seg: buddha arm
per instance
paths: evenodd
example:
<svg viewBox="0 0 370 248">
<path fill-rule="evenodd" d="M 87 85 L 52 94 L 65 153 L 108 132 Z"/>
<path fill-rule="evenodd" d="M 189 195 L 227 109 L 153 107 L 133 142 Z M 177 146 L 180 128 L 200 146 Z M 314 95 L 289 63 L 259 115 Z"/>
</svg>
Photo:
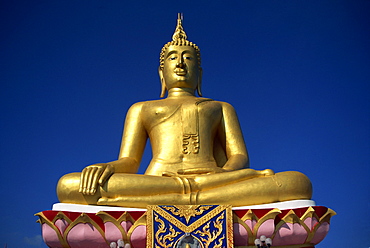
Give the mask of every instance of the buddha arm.
<svg viewBox="0 0 370 248">
<path fill-rule="evenodd" d="M 95 164 L 85 167 L 82 172 L 80 178 L 80 183 L 79 192 L 86 195 L 95 195 L 98 185 L 103 186 L 113 173 L 136 173 L 138 170 L 146 142 L 147 136 L 145 129 L 142 124 L 141 117 L 140 118 L 142 103 L 136 103 L 128 111 L 126 118 L 122 140 L 121 148 L 118 160 L 106 163 Z"/>
<path fill-rule="evenodd" d="M 133 104 L 127 113 L 124 128 L 119 156 L 119 160 L 108 163 L 114 165 L 115 173 L 137 173 L 142 157 L 145 147 L 148 136 L 145 128 L 142 122 L 141 114 L 141 110 L 144 103 L 142 102 Z"/>
<path fill-rule="evenodd" d="M 221 124 L 218 130 L 218 134 L 227 156 L 227 161 L 223 167 L 223 169 L 228 171 L 241 169 L 249 167 L 249 160 L 248 155 L 243 136 L 237 116 L 234 108 L 230 104 L 223 102 L 222 105 L 223 115 L 222 119 Z"/>
</svg>

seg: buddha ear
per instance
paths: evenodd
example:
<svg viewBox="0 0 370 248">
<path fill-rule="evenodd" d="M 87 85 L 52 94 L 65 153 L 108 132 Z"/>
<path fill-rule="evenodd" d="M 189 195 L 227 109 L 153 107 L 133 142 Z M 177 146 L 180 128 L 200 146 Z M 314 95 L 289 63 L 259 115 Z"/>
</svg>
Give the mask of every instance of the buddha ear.
<svg viewBox="0 0 370 248">
<path fill-rule="evenodd" d="M 158 69 L 158 71 L 161 83 L 161 92 L 160 97 L 162 98 L 164 97 L 166 93 L 166 89 L 165 80 L 163 76 L 163 71 L 160 66 Z"/>
<path fill-rule="evenodd" d="M 199 96 L 201 97 L 202 95 L 201 87 L 202 85 L 202 68 L 199 68 L 199 74 L 198 78 L 197 91 Z"/>
</svg>

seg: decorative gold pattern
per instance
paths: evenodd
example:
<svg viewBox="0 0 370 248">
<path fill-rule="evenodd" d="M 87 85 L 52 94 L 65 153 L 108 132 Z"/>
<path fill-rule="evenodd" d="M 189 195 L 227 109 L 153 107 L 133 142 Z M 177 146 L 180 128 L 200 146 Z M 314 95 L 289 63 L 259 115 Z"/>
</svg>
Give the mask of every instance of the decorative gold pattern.
<svg viewBox="0 0 370 248">
<path fill-rule="evenodd" d="M 282 212 L 278 209 L 273 209 L 260 218 L 257 217 L 251 209 L 249 209 L 245 215 L 241 218 L 237 217 L 234 213 L 234 223 L 237 223 L 244 227 L 248 234 L 248 243 L 250 244 L 254 244 L 254 240 L 258 237 L 256 235 L 258 230 L 262 224 L 271 219 L 274 220 L 278 214 Z M 251 228 L 246 224 L 246 220 L 250 220 L 253 222 L 254 220 L 256 224 Z"/>
<path fill-rule="evenodd" d="M 189 223 L 190 218 L 198 215 L 202 215 L 204 212 L 204 211 L 209 209 L 213 206 L 207 206 L 189 205 L 177 205 L 173 206 L 163 206 L 164 209 L 168 210 L 173 214 L 180 217 L 185 217 L 187 223 Z"/>
<path fill-rule="evenodd" d="M 172 212 L 168 207 L 174 207 L 178 208 L 180 206 L 168 206 L 156 215 L 151 214 L 150 209 L 158 209 L 157 206 L 150 206 L 148 212 L 135 221 L 128 212 L 123 212 L 119 215 L 112 216 L 110 212 L 100 212 L 95 215 L 101 219 L 93 218 L 94 214 L 64 212 L 60 211 L 46 211 L 36 214 L 39 218 L 38 222 L 51 228 L 55 234 L 52 234 L 51 230 L 43 234 L 45 242 L 51 247 L 58 247 L 69 248 L 70 245 L 67 240 L 69 232 L 80 223 L 89 223 L 84 227 L 89 229 L 93 228 L 97 230 L 96 235 L 103 237 L 104 243 L 106 245 L 106 231 L 103 223 L 109 222 L 114 224 L 121 233 L 125 242 L 130 241 L 135 229 L 140 226 L 146 226 L 147 242 L 147 247 L 152 248 L 150 240 L 158 239 L 161 243 L 171 238 L 174 245 L 179 244 L 174 241 L 181 239 L 199 227 L 197 236 L 201 243 L 212 240 L 213 233 L 209 231 L 208 227 L 217 233 L 220 229 L 218 222 L 225 216 L 220 217 L 220 209 L 216 209 L 201 217 L 204 220 L 187 225 L 177 220 L 174 216 L 185 218 L 186 213 L 181 213 L 172 209 L 175 214 L 171 215 L 167 211 Z M 274 240 L 276 248 L 294 248 L 313 247 L 323 239 L 328 231 L 330 223 L 330 218 L 336 214 L 333 210 L 323 207 L 307 207 L 309 208 L 294 209 L 289 211 L 276 209 L 266 210 L 235 210 L 233 215 L 228 211 L 225 213 L 231 221 L 227 221 L 227 234 L 225 238 L 228 239 L 228 244 L 233 244 L 233 234 L 235 239 L 235 247 L 242 248 L 253 248 L 255 239 L 262 235 L 266 235 Z M 299 235 L 304 237 L 301 244 L 277 245 L 280 238 L 278 234 L 282 229 L 286 229 L 288 225 L 292 226 L 293 223 L 296 229 L 293 235 Z M 170 236 L 161 238 L 162 232 L 153 233 L 153 219 L 158 218 L 159 214 L 171 223 L 172 229 L 163 222 L 161 230 L 168 229 Z M 195 217 L 200 217 L 195 213 L 200 213 L 201 209 L 196 209 L 194 206 L 190 207 L 181 206 L 179 208 L 190 209 L 189 214 Z M 44 235 L 51 235 L 59 240 L 59 245 L 55 244 L 51 245 L 47 243 L 48 237 Z M 133 224 L 126 232 L 120 224 L 124 221 L 130 222 Z M 245 244 L 241 245 L 237 240 L 245 240 Z M 233 226 L 239 226 L 237 230 L 233 233 Z M 163 215 L 163 213 L 167 213 L 171 218 Z M 203 223 L 209 222 L 208 226 Z M 210 206 L 200 206 L 208 208 Z M 219 237 L 219 241 L 224 240 Z M 177 233 L 181 231 L 182 235 Z M 207 213 L 206 209 L 203 213 Z M 136 244 L 132 244 L 134 248 Z"/>
<path fill-rule="evenodd" d="M 39 220 L 36 221 L 42 225 L 45 224 L 47 225 L 54 230 L 57 235 L 59 241 L 63 248 L 69 248 L 69 245 L 65 237 L 68 235 L 63 235 L 63 233 L 59 229 L 54 223 L 58 220 L 64 220 L 69 224 L 72 222 L 67 216 L 62 213 L 64 212 L 59 212 L 54 218 L 53 220 L 49 220 L 44 214 L 45 213 L 41 212 L 34 215 L 39 217 Z"/>
<path fill-rule="evenodd" d="M 169 230 L 167 230 L 166 225 L 163 220 L 162 220 L 159 218 L 157 213 L 154 213 L 155 219 L 155 221 L 160 223 L 158 231 L 155 234 L 155 238 L 157 242 L 160 246 L 154 246 L 157 248 L 165 248 L 174 247 L 174 239 L 182 232 L 176 232 L 171 224 L 169 227 Z M 166 242 L 167 240 L 171 242 L 167 243 Z"/>
<path fill-rule="evenodd" d="M 126 243 L 130 241 L 129 236 L 126 232 L 121 225 L 122 222 L 126 222 L 135 223 L 135 221 L 127 212 L 123 212 L 121 216 L 118 218 L 116 218 L 112 216 L 108 213 L 103 211 L 101 211 L 96 214 L 96 215 L 100 217 L 104 223 L 109 222 L 111 223 L 121 232 L 123 241 Z"/>
<path fill-rule="evenodd" d="M 225 206 L 221 205 L 211 211 L 205 216 L 200 219 L 197 220 L 190 225 L 188 226 L 183 223 L 165 211 L 160 208 L 159 206 L 154 205 L 152 206 L 148 206 L 148 210 L 160 212 L 161 215 L 172 223 L 173 223 L 179 228 L 185 232 L 188 233 L 197 228 L 205 222 L 208 221 L 217 215 L 222 211 Z M 152 217 L 148 215 L 148 218 Z M 195 206 L 199 206 L 201 205 L 197 205 Z M 150 220 L 148 219 L 148 223 Z"/>
<path fill-rule="evenodd" d="M 198 104 L 199 100 L 195 98 L 195 102 L 190 101 L 190 102 L 182 104 L 181 113 L 181 121 L 183 136 L 182 143 L 183 149 L 183 154 L 198 154 L 200 149 L 199 142 L 199 113 Z"/>
<path fill-rule="evenodd" d="M 330 223 L 330 218 L 335 215 L 336 215 L 336 212 L 330 209 L 328 209 L 326 213 L 322 216 L 319 218 L 315 211 L 313 207 L 309 207 L 304 214 L 300 217 L 298 217 L 294 211 L 290 210 L 281 220 L 276 226 L 276 230 L 280 229 L 285 223 L 289 223 L 294 224 L 296 223 L 303 227 L 307 232 L 308 235 L 306 239 L 305 243 L 310 243 L 314 236 L 317 230 L 321 225 L 321 224 L 325 222 Z M 307 218 L 311 218 L 313 220 L 317 220 L 317 224 L 312 227 L 309 227 L 305 222 Z M 273 239 L 275 237 L 277 232 L 275 232 L 272 236 Z"/>
<path fill-rule="evenodd" d="M 122 238 L 126 243 L 130 242 L 130 238 L 132 233 L 138 225 L 146 225 L 145 213 L 136 222 L 128 212 L 122 212 L 121 216 L 117 218 L 112 216 L 108 213 L 103 211 L 93 214 L 80 213 L 79 216 L 72 221 L 68 216 L 70 212 L 65 212 L 59 211 L 51 221 L 43 212 L 41 212 L 34 215 L 39 217 L 38 223 L 45 224 L 54 230 L 62 247 L 65 248 L 70 248 L 68 241 L 68 236 L 71 230 L 76 226 L 81 223 L 90 225 L 89 229 L 96 229 L 103 239 L 108 246 L 109 244 L 106 238 L 105 230 L 104 226 L 99 225 L 94 219 L 89 216 L 90 215 L 94 216 L 94 215 L 98 216 L 103 223 L 110 222 L 121 232 Z M 126 232 L 121 225 L 122 222 L 129 222 L 135 224 Z M 55 224 L 57 220 L 61 220 L 67 224 L 61 229 Z"/>
<path fill-rule="evenodd" d="M 201 229 L 203 230 L 198 230 L 194 233 L 196 234 L 200 234 L 202 240 L 205 247 L 209 247 L 210 243 L 218 239 L 218 242 L 215 243 L 214 247 L 221 247 L 222 245 L 222 240 L 225 239 L 225 235 L 222 235 L 223 229 L 221 220 L 223 220 L 225 215 L 223 212 L 216 220 L 215 222 L 207 222 L 207 224 Z M 217 229 L 214 231 L 210 231 L 210 225 L 213 224 L 215 229 Z"/>
<path fill-rule="evenodd" d="M 199 135 L 197 134 L 184 134 L 183 137 L 183 153 L 186 154 L 191 154 L 189 153 L 198 154 L 199 152 Z"/>
<path fill-rule="evenodd" d="M 232 218 L 231 206 L 202 206 L 198 205 L 172 206 L 157 206 L 148 206 L 148 210 L 147 215 L 148 219 L 147 230 L 147 248 L 177 247 L 180 243 L 182 239 L 186 239 L 188 237 L 195 242 L 199 242 L 199 246 L 204 248 L 221 247 L 233 247 Z M 179 220 L 177 217 L 186 219 L 186 224 Z M 193 216 L 195 220 L 189 225 L 187 225 Z M 159 226 L 158 227 L 155 232 L 155 226 Z"/>
<path fill-rule="evenodd" d="M 304 229 L 307 234 L 307 238 L 305 240 L 303 244 L 295 246 L 294 245 L 284 246 L 273 246 L 281 248 L 286 247 L 313 247 L 312 241 L 319 227 L 324 223 L 330 224 L 330 218 L 336 214 L 336 212 L 328 208 L 326 212 L 319 218 L 314 208 L 315 207 L 308 207 L 304 213 L 300 216 L 296 214 L 294 210 L 290 210 L 280 218 L 277 216 L 283 214 L 281 210 L 277 209 L 273 209 L 269 211 L 264 215 L 259 218 L 257 216 L 254 212 L 254 210 L 249 209 L 245 215 L 241 218 L 237 217 L 234 213 L 234 223 L 237 223 L 244 227 L 248 234 L 248 244 L 252 245 L 257 237 L 258 232 L 260 227 L 269 220 L 274 220 L 275 224 L 273 229 L 270 230 L 272 234 L 268 236 L 274 240 L 274 239 L 281 228 L 288 223 L 291 224 L 298 224 Z M 315 220 L 318 222 L 311 227 L 305 223 L 309 217 L 311 222 L 311 220 Z M 255 223 L 251 228 L 246 224 L 248 220 Z M 276 219 L 280 219 L 280 221 L 276 223 Z M 239 247 L 241 248 L 245 246 Z"/>
</svg>

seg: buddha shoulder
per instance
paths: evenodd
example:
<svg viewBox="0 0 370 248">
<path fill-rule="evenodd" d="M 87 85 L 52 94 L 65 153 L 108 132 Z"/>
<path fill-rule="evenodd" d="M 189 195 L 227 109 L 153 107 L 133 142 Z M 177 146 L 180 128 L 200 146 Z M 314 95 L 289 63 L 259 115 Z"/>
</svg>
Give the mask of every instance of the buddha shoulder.
<svg viewBox="0 0 370 248">
<path fill-rule="evenodd" d="M 234 112 L 235 111 L 232 105 L 226 102 L 218 101 L 208 98 L 202 98 L 198 97 L 198 98 L 180 101 L 179 100 L 165 99 L 146 101 L 136 103 L 131 106 L 128 112 L 130 114 L 143 114 L 147 116 L 156 116 L 159 118 L 172 114 L 182 107 L 193 108 L 191 107 L 210 108 L 222 109 L 225 111 L 230 111 Z"/>
<path fill-rule="evenodd" d="M 131 106 L 128 112 L 128 118 L 139 118 L 145 123 L 150 124 L 154 124 L 154 122 L 161 122 L 167 120 L 176 115 L 176 113 L 180 112 L 181 108 L 196 108 L 201 112 L 205 111 L 209 114 L 215 111 L 218 112 L 220 111 L 224 114 L 230 114 L 235 113 L 234 108 L 230 104 L 225 102 L 217 101 L 207 98 L 194 98 L 181 101 L 169 99 L 164 99 L 148 101 L 138 102 Z"/>
<path fill-rule="evenodd" d="M 181 109 L 191 109 L 207 107 L 214 107 L 218 108 L 222 107 L 221 103 L 208 98 L 192 97 L 194 98 L 174 99 L 164 99 L 142 102 L 142 106 L 141 111 L 145 116 L 149 117 L 155 117 L 159 119 L 163 118 L 167 118 L 173 115 Z"/>
</svg>

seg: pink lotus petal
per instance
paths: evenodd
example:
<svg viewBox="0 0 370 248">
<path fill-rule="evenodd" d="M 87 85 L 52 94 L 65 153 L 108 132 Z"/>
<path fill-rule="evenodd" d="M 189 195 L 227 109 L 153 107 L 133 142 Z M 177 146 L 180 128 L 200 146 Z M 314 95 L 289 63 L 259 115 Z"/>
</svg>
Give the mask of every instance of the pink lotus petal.
<svg viewBox="0 0 370 248">
<path fill-rule="evenodd" d="M 55 230 L 53 230 L 50 226 L 46 224 L 42 224 L 41 228 L 42 230 L 42 235 L 45 243 L 50 247 L 57 248 L 61 248 L 63 247 L 60 242 L 58 238 L 58 236 Z"/>
<path fill-rule="evenodd" d="M 132 233 L 130 243 L 131 241 L 131 247 L 134 248 L 146 248 L 146 230 L 147 230 L 146 226 L 140 225 L 139 227 L 138 225 Z"/>
<path fill-rule="evenodd" d="M 101 248 L 109 248 L 109 246 L 105 241 L 101 234 L 99 232 L 92 224 L 88 223 L 79 223 L 70 230 L 67 237 L 67 240 L 71 248 L 84 248 L 88 247 Z"/>
<path fill-rule="evenodd" d="M 105 225 L 105 236 L 106 240 L 110 243 L 112 242 L 116 242 L 119 239 L 123 239 L 121 231 L 111 222 L 107 222 L 103 225 Z"/>
<path fill-rule="evenodd" d="M 126 232 L 127 233 L 130 228 L 131 228 L 132 224 L 130 221 L 123 221 L 122 220 L 121 225 L 124 229 Z"/>
<path fill-rule="evenodd" d="M 251 220 L 252 219 L 249 219 L 245 220 L 246 225 L 253 231 L 254 226 L 256 225 L 257 221 L 253 219 Z"/>
<path fill-rule="evenodd" d="M 54 224 L 59 229 L 61 234 L 63 235 L 64 232 L 68 225 L 68 222 L 64 219 L 57 219 Z"/>
<path fill-rule="evenodd" d="M 237 246 L 243 246 L 247 245 L 248 241 L 248 233 L 246 229 L 241 224 L 235 223 L 233 225 L 234 231 L 234 245 Z"/>
<path fill-rule="evenodd" d="M 285 224 L 281 226 L 279 230 L 277 231 L 276 235 L 273 240 L 273 244 L 277 246 L 280 245 L 288 245 L 303 244 L 307 238 L 308 235 L 304 227 L 297 223 L 291 224 L 293 223 L 285 223 Z"/>
<path fill-rule="evenodd" d="M 271 237 L 273 235 L 275 228 L 275 226 L 274 219 L 269 219 L 260 225 L 260 226 L 257 232 L 257 235 L 255 236 L 260 237 L 261 235 L 265 235 L 267 237 Z"/>
<path fill-rule="evenodd" d="M 320 226 L 317 230 L 312 240 L 310 241 L 314 244 L 317 244 L 323 240 L 329 231 L 330 224 L 326 222 L 325 222 L 320 225 Z"/>
</svg>

